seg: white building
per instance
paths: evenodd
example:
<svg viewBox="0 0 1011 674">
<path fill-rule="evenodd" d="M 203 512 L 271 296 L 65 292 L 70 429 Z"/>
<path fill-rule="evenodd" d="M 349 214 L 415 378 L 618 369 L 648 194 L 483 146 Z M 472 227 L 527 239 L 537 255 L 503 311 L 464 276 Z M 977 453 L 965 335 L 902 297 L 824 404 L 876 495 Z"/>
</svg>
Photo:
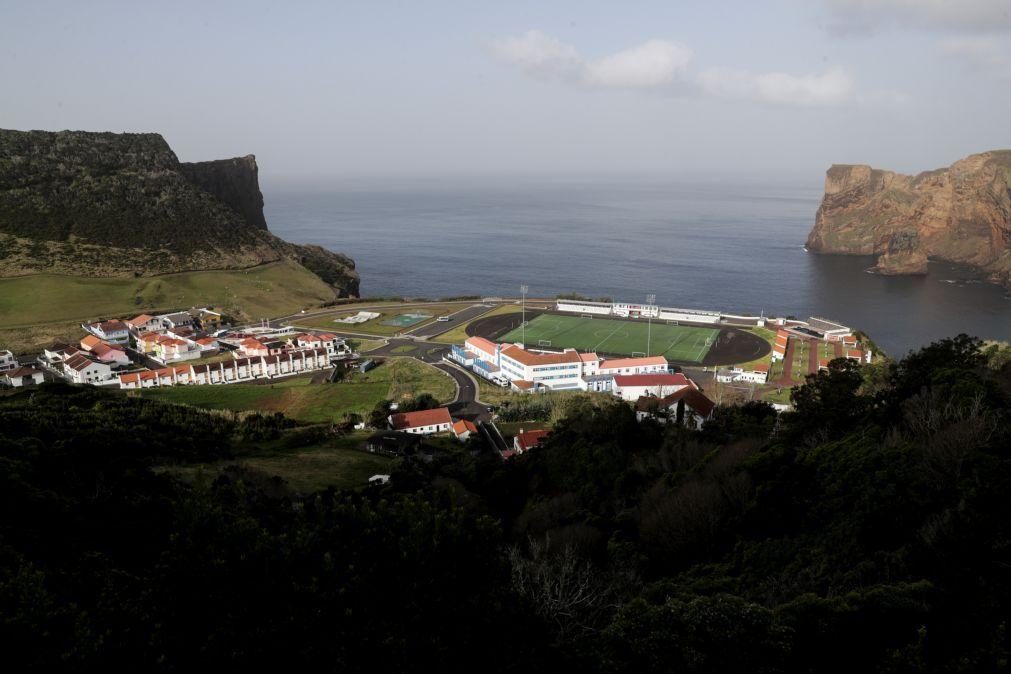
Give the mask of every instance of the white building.
<svg viewBox="0 0 1011 674">
<path fill-rule="evenodd" d="M 136 337 L 150 332 L 159 332 L 163 330 L 164 326 L 161 320 L 157 317 L 145 314 L 141 314 L 125 322 Z"/>
<path fill-rule="evenodd" d="M 583 314 L 602 315 L 610 315 L 612 312 L 612 303 L 608 302 L 599 302 L 575 300 L 556 300 L 556 310 L 563 311 Z"/>
<path fill-rule="evenodd" d="M 44 379 L 43 372 L 30 367 L 17 367 L 13 369 L 4 371 L 1 378 L 3 382 L 12 387 L 21 387 L 35 385 L 43 383 Z"/>
<path fill-rule="evenodd" d="M 652 374 L 630 375 L 617 375 L 613 377 L 613 393 L 626 401 L 633 402 L 644 396 L 650 396 L 661 398 L 693 385 L 687 377 L 680 374 Z"/>
<path fill-rule="evenodd" d="M 749 370 L 745 370 L 738 366 L 733 367 L 729 369 L 719 370 L 716 377 L 717 381 L 724 383 L 741 382 L 747 382 L 761 384 L 767 383 L 769 371 L 769 366 L 764 364 L 760 364 Z"/>
<path fill-rule="evenodd" d="M 808 321 L 808 326 L 813 330 L 823 335 L 824 339 L 830 341 L 838 341 L 846 336 L 850 336 L 852 332 L 851 328 L 834 321 L 828 319 L 817 317 L 810 317 Z"/>
<path fill-rule="evenodd" d="M 109 380 L 113 374 L 109 364 L 90 359 L 81 352 L 66 359 L 63 364 L 64 373 L 72 382 L 82 384 L 99 384 Z"/>
<path fill-rule="evenodd" d="M 451 431 L 453 421 L 447 408 L 442 407 L 434 409 L 394 414 L 389 416 L 388 421 L 394 430 L 423 435 Z"/>
<path fill-rule="evenodd" d="M 109 320 L 82 326 L 87 330 L 101 339 L 114 344 L 124 345 L 129 343 L 130 333 L 129 328 L 123 321 L 117 320 Z"/>
<path fill-rule="evenodd" d="M 626 303 L 617 302 L 612 304 L 612 314 L 622 317 L 645 318 L 659 318 L 660 314 L 660 308 L 656 305 L 648 304 Z"/>
<path fill-rule="evenodd" d="M 618 375 L 664 373 L 668 373 L 669 365 L 667 359 L 662 356 L 612 359 L 601 360 L 597 366 L 595 374 L 608 375 Z"/>
<path fill-rule="evenodd" d="M 0 372 L 16 369 L 19 365 L 17 360 L 10 350 L 0 351 Z"/>
</svg>

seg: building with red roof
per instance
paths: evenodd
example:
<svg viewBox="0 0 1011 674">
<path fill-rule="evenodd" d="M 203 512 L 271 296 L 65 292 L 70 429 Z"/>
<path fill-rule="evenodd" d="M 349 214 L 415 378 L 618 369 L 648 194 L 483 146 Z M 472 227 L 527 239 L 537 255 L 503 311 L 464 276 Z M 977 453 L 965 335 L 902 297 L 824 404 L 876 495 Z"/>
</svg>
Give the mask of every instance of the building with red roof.
<svg viewBox="0 0 1011 674">
<path fill-rule="evenodd" d="M 624 400 L 632 402 L 643 396 L 663 397 L 686 387 L 695 386 L 684 374 L 676 374 L 660 374 L 618 375 L 613 377 L 613 393 Z"/>
<path fill-rule="evenodd" d="M 477 433 L 477 428 L 475 424 L 468 420 L 459 420 L 453 424 L 452 429 L 459 441 L 463 442 L 470 438 L 472 435 Z"/>
<path fill-rule="evenodd" d="M 394 430 L 424 435 L 451 431 L 453 421 L 447 408 L 441 407 L 433 409 L 394 414 L 387 419 Z"/>
<path fill-rule="evenodd" d="M 521 429 L 514 437 L 514 450 L 517 454 L 521 454 L 540 445 L 550 433 L 550 431 L 542 430 L 525 431 Z"/>
</svg>

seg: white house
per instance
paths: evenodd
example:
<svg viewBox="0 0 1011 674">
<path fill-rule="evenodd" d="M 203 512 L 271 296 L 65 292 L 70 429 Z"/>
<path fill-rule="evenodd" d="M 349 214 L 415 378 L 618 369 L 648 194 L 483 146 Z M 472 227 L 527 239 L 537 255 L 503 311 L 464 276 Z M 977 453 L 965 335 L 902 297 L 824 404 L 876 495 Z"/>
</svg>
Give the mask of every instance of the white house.
<svg viewBox="0 0 1011 674">
<path fill-rule="evenodd" d="M 16 369 L 19 365 L 17 360 L 10 350 L 0 351 L 0 372 Z"/>
<path fill-rule="evenodd" d="M 741 366 L 736 366 L 729 369 L 719 370 L 716 377 L 717 381 L 725 383 L 736 382 L 748 382 L 760 384 L 766 384 L 769 372 L 769 366 L 764 364 L 759 364 L 754 366 L 752 370 L 744 370 Z"/>
<path fill-rule="evenodd" d="M 184 328 L 190 328 L 194 326 L 194 318 L 187 312 L 174 312 L 176 313 L 164 314 L 157 317 L 165 328 L 170 330 Z"/>
<path fill-rule="evenodd" d="M 652 417 L 666 423 L 674 422 L 699 431 L 703 424 L 710 419 L 716 406 L 714 402 L 704 395 L 701 391 L 689 386 L 663 397 L 643 396 L 636 401 L 636 415 L 640 421 L 647 417 Z"/>
<path fill-rule="evenodd" d="M 467 420 L 459 420 L 453 424 L 452 429 L 458 440 L 465 442 L 473 435 L 477 433 L 477 428 L 475 424 Z"/>
<path fill-rule="evenodd" d="M 2 380 L 8 385 L 14 387 L 20 387 L 41 384 L 44 380 L 43 372 L 30 367 L 17 367 L 13 369 L 5 371 L 2 376 Z"/>
<path fill-rule="evenodd" d="M 669 366 L 667 359 L 662 356 L 654 356 L 652 357 L 645 357 L 610 359 L 600 361 L 596 369 L 596 374 L 607 375 L 623 375 L 636 374 L 667 373 Z"/>
<path fill-rule="evenodd" d="M 63 362 L 64 372 L 69 379 L 75 383 L 84 384 L 97 384 L 111 379 L 112 373 L 110 365 L 87 357 L 82 352 L 69 357 Z"/>
<path fill-rule="evenodd" d="M 142 335 L 151 332 L 158 332 L 164 329 L 164 325 L 159 318 L 144 313 L 124 322 L 132 331 L 135 336 Z"/>
<path fill-rule="evenodd" d="M 693 386 L 689 379 L 682 374 L 660 374 L 618 375 L 614 376 L 613 393 L 626 401 L 633 402 L 644 396 L 651 396 L 662 398 L 683 388 Z"/>
<path fill-rule="evenodd" d="M 117 320 L 109 320 L 91 324 L 83 327 L 94 335 L 105 341 L 116 344 L 124 345 L 129 343 L 130 333 L 129 327 L 123 321 Z"/>
<path fill-rule="evenodd" d="M 453 425 L 453 421 L 447 408 L 442 407 L 434 409 L 417 411 L 390 415 L 388 421 L 394 430 L 423 435 L 450 431 Z"/>
</svg>

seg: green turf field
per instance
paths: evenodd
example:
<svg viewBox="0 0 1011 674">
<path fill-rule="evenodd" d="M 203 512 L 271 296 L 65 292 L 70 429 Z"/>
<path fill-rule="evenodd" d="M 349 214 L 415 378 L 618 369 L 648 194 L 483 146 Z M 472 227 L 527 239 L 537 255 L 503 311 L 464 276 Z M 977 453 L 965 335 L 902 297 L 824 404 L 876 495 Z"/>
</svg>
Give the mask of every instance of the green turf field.
<svg viewBox="0 0 1011 674">
<path fill-rule="evenodd" d="M 540 346 L 556 349 L 570 347 L 585 351 L 596 351 L 607 354 L 639 355 L 647 353 L 647 337 L 648 325 L 646 321 L 638 322 L 623 321 L 599 317 L 588 318 L 584 317 L 552 314 L 542 314 L 527 322 L 525 334 L 526 344 L 530 349 Z M 701 362 L 715 341 L 719 329 L 668 324 L 664 321 L 654 320 L 652 324 L 652 332 L 649 355 L 662 355 L 673 361 L 696 363 Z M 521 328 L 517 328 L 498 339 L 503 342 L 520 342 L 523 338 Z"/>
</svg>

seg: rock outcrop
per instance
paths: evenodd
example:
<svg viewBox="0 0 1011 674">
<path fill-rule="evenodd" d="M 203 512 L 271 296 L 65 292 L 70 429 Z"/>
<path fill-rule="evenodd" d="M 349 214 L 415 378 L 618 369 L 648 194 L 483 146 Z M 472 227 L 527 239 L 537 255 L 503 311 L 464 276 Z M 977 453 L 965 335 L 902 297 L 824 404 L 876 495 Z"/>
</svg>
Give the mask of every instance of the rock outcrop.
<svg viewBox="0 0 1011 674">
<path fill-rule="evenodd" d="M 301 246 L 283 241 L 267 231 L 255 157 L 182 164 L 160 135 L 0 130 L 0 275 L 46 272 L 99 276 L 149 275 L 179 271 L 246 268 L 287 258 L 303 265 L 328 282 L 339 296 L 358 296 L 358 277 L 351 258 L 316 246 Z"/>
<path fill-rule="evenodd" d="M 827 171 L 824 196 L 817 213 L 816 222 L 807 239 L 807 250 L 822 253 L 872 255 L 877 257 L 874 271 L 884 274 L 926 274 L 929 260 L 940 260 L 969 265 L 978 269 L 990 280 L 1011 289 L 1011 149 L 972 155 L 945 168 L 910 176 L 859 165 L 834 165 Z"/>
</svg>

